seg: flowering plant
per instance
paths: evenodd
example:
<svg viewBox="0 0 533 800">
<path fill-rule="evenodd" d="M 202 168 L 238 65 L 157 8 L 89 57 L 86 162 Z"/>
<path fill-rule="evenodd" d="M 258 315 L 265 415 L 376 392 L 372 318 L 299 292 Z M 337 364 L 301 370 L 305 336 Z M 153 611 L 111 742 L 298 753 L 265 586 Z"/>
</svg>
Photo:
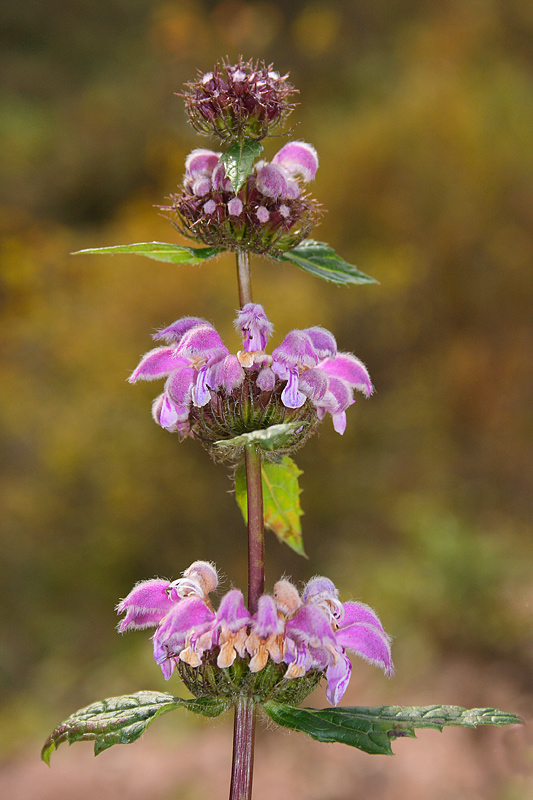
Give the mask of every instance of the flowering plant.
<svg viewBox="0 0 533 800">
<path fill-rule="evenodd" d="M 335 430 L 343 435 L 355 390 L 370 398 L 373 388 L 366 366 L 351 353 L 338 352 L 334 335 L 320 326 L 290 331 L 270 354 L 265 351 L 273 328 L 262 305 L 252 301 L 250 251 L 299 266 L 315 276 L 341 284 L 370 283 L 374 281 L 338 256 L 329 245 L 307 238 L 320 215 L 320 205 L 302 190 L 316 175 L 318 156 L 311 144 L 292 141 L 280 148 L 270 161 L 256 160 L 263 148 L 260 141 L 283 125 L 294 106 L 287 100 L 296 90 L 270 66 L 241 59 L 234 66 L 225 61 L 186 86 L 185 103 L 192 126 L 201 134 L 214 136 L 228 148 L 223 153 L 197 147 L 186 159 L 184 181 L 165 208 L 177 230 L 204 246 L 196 247 L 156 242 L 92 249 L 84 253 L 131 253 L 173 263 L 199 263 L 227 249 L 236 253 L 240 307 L 234 324 L 243 340 L 243 349 L 233 355 L 224 344 L 215 327 L 206 319 L 185 316 L 154 335 L 158 346 L 144 355 L 128 380 L 165 380 L 164 390 L 153 402 L 153 418 L 166 431 L 199 440 L 217 460 L 234 466 L 236 498 L 248 527 L 248 601 L 238 587 L 229 589 L 214 606 L 211 597 L 220 583 L 215 565 L 197 560 L 176 580 L 151 579 L 140 581 L 118 605 L 119 631 L 153 628 L 153 656 L 168 681 L 178 674 L 193 696 L 191 700 L 149 691 L 103 700 L 75 713 L 53 731 L 42 751 L 45 762 L 62 741 L 94 740 L 95 754 L 117 743 L 132 743 L 161 714 L 183 707 L 205 716 L 216 716 L 233 707 L 235 731 L 230 799 L 251 798 L 255 714 L 259 705 L 279 725 L 304 732 L 319 741 L 340 742 L 371 753 L 391 754 L 391 741 L 400 736 L 414 736 L 415 728 L 517 723 L 520 718 L 494 709 L 465 709 L 454 706 L 404 707 L 339 707 L 353 671 L 349 651 L 393 676 L 391 641 L 375 611 L 362 602 L 341 601 L 333 581 L 319 575 L 310 579 L 301 590 L 284 577 L 275 583 L 271 594 L 265 592 L 264 527 L 272 529 L 280 540 L 302 554 L 298 476 L 300 472 L 290 456 L 303 445 L 329 413 Z M 330 708 L 316 709 L 298 706 L 324 678 Z"/>
</svg>

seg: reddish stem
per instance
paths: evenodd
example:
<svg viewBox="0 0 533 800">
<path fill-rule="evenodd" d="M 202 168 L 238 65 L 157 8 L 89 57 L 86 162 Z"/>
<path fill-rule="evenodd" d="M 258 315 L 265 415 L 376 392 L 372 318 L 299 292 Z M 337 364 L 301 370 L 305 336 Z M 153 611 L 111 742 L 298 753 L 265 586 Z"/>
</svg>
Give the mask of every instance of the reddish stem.
<svg viewBox="0 0 533 800">
<path fill-rule="evenodd" d="M 253 614 L 257 609 L 258 601 L 264 590 L 264 517 L 262 488 L 261 455 L 260 449 L 254 445 L 247 445 L 245 450 L 248 520 L 248 609 Z M 232 772 L 230 792 L 230 800 L 251 800 L 253 769 L 255 730 L 255 707 L 252 698 L 240 696 L 235 707 Z M 237 255 L 237 271 L 239 291 L 239 300 L 241 308 L 252 300 L 249 254 L 241 250 Z"/>
<path fill-rule="evenodd" d="M 235 709 L 232 773 L 230 792 L 230 800 L 251 800 L 253 771 L 255 727 L 255 710 L 253 702 L 250 698 L 240 697 Z"/>
<path fill-rule="evenodd" d="M 237 251 L 237 273 L 239 292 L 239 300 L 241 308 L 246 304 L 252 302 L 252 296 L 251 277 L 249 261 L 249 253 L 246 251 Z"/>
<path fill-rule="evenodd" d="M 265 566 L 264 541 L 264 521 L 261 466 L 261 449 L 255 445 L 247 445 L 245 453 L 246 480 L 247 486 L 248 524 L 248 610 L 253 614 L 257 609 L 258 601 L 264 590 L 264 570 Z"/>
</svg>

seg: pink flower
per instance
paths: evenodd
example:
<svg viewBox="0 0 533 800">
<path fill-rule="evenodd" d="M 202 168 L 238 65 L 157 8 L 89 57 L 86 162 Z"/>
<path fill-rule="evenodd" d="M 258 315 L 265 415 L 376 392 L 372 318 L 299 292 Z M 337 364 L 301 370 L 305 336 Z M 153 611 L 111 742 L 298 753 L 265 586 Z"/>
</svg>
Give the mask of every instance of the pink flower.
<svg viewBox="0 0 533 800">
<path fill-rule="evenodd" d="M 300 679 L 311 671 L 322 672 L 327 680 L 327 698 L 333 705 L 337 705 L 348 686 L 352 667 L 345 651 L 351 651 L 370 663 L 380 667 L 390 676 L 393 672 L 389 639 L 377 615 L 368 605 L 351 601 L 341 603 L 335 585 L 328 578 L 316 577 L 308 582 L 301 596 L 293 585 L 285 579 L 278 581 L 272 595 L 263 595 L 253 616 L 248 613 L 241 590 L 231 589 L 221 599 L 216 612 L 208 597 L 218 584 L 216 569 L 211 563 L 198 561 L 191 565 L 176 582 L 155 579 L 139 583 L 117 607 L 119 613 L 127 613 L 119 627 L 120 631 L 156 626 L 153 642 L 154 660 L 160 665 L 165 678 L 169 679 L 180 661 L 195 669 L 216 657 L 217 668 L 223 670 L 232 666 L 237 658 L 245 660 L 251 673 L 261 672 L 269 662 L 288 665 L 279 680 Z"/>
<path fill-rule="evenodd" d="M 304 186 L 314 178 L 318 165 L 318 157 L 312 145 L 304 142 L 290 142 L 279 150 L 270 163 L 260 160 L 255 163 L 243 186 L 236 194 L 226 173 L 221 153 L 205 149 L 195 149 L 187 156 L 182 187 L 171 199 L 171 204 L 163 209 L 172 213 L 179 228 L 185 234 L 212 246 L 233 250 L 247 249 L 254 252 L 278 255 L 293 248 L 308 236 L 320 216 L 319 204 L 304 193 Z"/>
<path fill-rule="evenodd" d="M 230 354 L 214 327 L 204 319 L 184 317 L 153 336 L 167 344 L 147 352 L 131 375 L 130 382 L 166 378 L 164 392 L 153 403 L 153 418 L 165 429 L 185 435 L 190 433 L 195 410 L 207 407 L 219 413 L 218 409 L 223 407 L 225 415 L 216 431 L 216 439 L 224 438 L 224 431 L 236 426 L 235 435 L 239 435 L 241 420 L 228 418 L 228 398 L 248 378 L 259 395 L 266 392 L 277 393 L 283 413 L 310 404 L 319 422 L 330 412 L 336 432 L 343 434 L 346 427 L 346 409 L 355 402 L 354 391 L 360 391 L 366 398 L 372 394 L 373 387 L 365 365 L 351 353 L 338 353 L 334 336 L 324 328 L 314 327 L 289 332 L 270 357 L 264 352 L 273 328 L 260 304 L 248 303 L 238 312 L 234 327 L 241 332 L 244 349 L 235 355 Z M 235 414 L 241 407 L 242 399 L 239 394 L 235 399 Z"/>
</svg>

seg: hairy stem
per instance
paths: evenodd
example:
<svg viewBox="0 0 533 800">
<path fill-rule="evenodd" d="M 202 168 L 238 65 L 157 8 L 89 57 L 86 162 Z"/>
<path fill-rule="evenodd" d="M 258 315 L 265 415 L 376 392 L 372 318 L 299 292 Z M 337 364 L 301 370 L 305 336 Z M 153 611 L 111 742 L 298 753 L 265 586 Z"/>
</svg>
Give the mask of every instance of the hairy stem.
<svg viewBox="0 0 533 800">
<path fill-rule="evenodd" d="M 248 609 L 253 614 L 257 609 L 258 601 L 264 590 L 264 521 L 260 449 L 254 445 L 247 445 L 245 451 L 245 460 L 248 515 Z M 255 708 L 252 698 L 240 696 L 235 707 L 232 772 L 230 792 L 230 800 L 251 800 L 253 769 L 255 730 Z M 249 258 L 248 252 L 240 251 L 237 255 L 237 270 L 240 307 L 252 301 L 252 294 Z"/>
<path fill-rule="evenodd" d="M 264 591 L 264 522 L 261 465 L 261 451 L 256 445 L 250 444 L 246 446 L 245 458 L 248 516 L 248 610 L 253 614 L 257 609 L 258 600 Z"/>
<path fill-rule="evenodd" d="M 249 254 L 247 251 L 237 251 L 237 272 L 239 291 L 239 300 L 241 308 L 246 304 L 252 302 L 252 293 Z"/>
<path fill-rule="evenodd" d="M 254 445 L 247 445 L 245 452 L 248 516 L 248 609 L 253 614 L 257 609 L 258 600 L 264 590 L 264 523 L 261 466 L 261 450 Z M 238 251 L 237 256 L 237 269 L 239 292 L 239 298 L 241 307 L 252 300 L 249 253 L 245 251 Z"/>
<path fill-rule="evenodd" d="M 255 726 L 255 709 L 252 699 L 241 696 L 235 708 L 232 774 L 230 792 L 230 800 L 250 800 L 252 791 Z"/>
</svg>

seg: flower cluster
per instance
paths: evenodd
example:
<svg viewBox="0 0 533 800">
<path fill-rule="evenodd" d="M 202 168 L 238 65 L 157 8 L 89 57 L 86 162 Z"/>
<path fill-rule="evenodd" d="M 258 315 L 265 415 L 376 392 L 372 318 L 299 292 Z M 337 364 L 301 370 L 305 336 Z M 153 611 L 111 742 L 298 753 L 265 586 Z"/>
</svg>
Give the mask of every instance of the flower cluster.
<svg viewBox="0 0 533 800">
<path fill-rule="evenodd" d="M 243 337 L 243 349 L 234 355 L 229 352 L 213 325 L 203 319 L 191 317 L 182 318 L 156 334 L 154 338 L 167 343 L 146 353 L 130 377 L 130 382 L 166 378 L 164 391 L 153 403 L 153 417 L 166 430 L 199 439 L 208 446 L 217 440 L 232 438 L 243 433 L 286 422 L 298 421 L 308 423 L 300 434 L 305 437 L 327 413 L 331 414 L 335 430 L 342 435 L 346 426 L 346 410 L 354 401 L 354 389 L 368 397 L 373 390 L 368 372 L 362 362 L 350 353 L 338 353 L 334 335 L 320 326 L 291 331 L 269 356 L 264 351 L 273 328 L 260 304 L 248 303 L 238 313 L 234 324 Z"/>
<path fill-rule="evenodd" d="M 183 233 L 209 245 L 231 250 L 249 250 L 254 252 L 278 254 L 293 248 L 309 235 L 320 214 L 320 206 L 313 198 L 302 193 L 301 183 L 307 183 L 315 177 L 319 159 L 314 148 L 305 142 L 290 142 L 278 151 L 271 162 L 257 161 L 239 192 L 235 195 L 220 153 L 204 149 L 193 150 L 186 159 L 186 170 L 181 191 L 170 198 L 171 204 L 162 208 L 171 213 L 177 228 Z"/>
<path fill-rule="evenodd" d="M 199 72 L 197 80 L 186 84 L 187 90 L 184 94 L 186 110 L 192 125 L 199 134 L 218 137 L 223 142 L 241 141 L 245 138 L 259 140 L 280 129 L 295 106 L 288 102 L 288 97 L 297 91 L 287 80 L 287 75 L 281 76 L 263 62 L 245 61 L 240 57 L 236 66 L 224 61 L 216 64 L 212 72 Z"/>
<path fill-rule="evenodd" d="M 330 703 L 337 705 L 348 686 L 352 667 L 346 651 L 352 651 L 368 662 L 380 667 L 390 676 L 393 672 L 389 640 L 376 613 L 367 605 L 355 601 L 340 602 L 336 586 L 326 577 L 315 577 L 308 582 L 301 595 L 290 581 L 283 579 L 275 584 L 272 595 L 266 594 L 260 597 L 257 610 L 252 616 L 247 609 L 240 589 L 232 589 L 223 596 L 215 612 L 208 595 L 218 587 L 216 568 L 208 562 L 196 561 L 184 572 L 182 578 L 172 582 L 160 579 L 153 579 L 139 583 L 117 607 L 117 612 L 127 614 L 119 625 L 119 631 L 156 627 L 153 642 L 154 657 L 167 680 L 181 663 L 195 669 L 216 663 L 218 670 L 229 669 L 238 658 L 244 660 L 249 673 L 259 673 L 271 662 L 281 666 L 280 680 L 300 679 L 310 672 L 317 672 L 327 680 L 327 696 Z"/>
</svg>

